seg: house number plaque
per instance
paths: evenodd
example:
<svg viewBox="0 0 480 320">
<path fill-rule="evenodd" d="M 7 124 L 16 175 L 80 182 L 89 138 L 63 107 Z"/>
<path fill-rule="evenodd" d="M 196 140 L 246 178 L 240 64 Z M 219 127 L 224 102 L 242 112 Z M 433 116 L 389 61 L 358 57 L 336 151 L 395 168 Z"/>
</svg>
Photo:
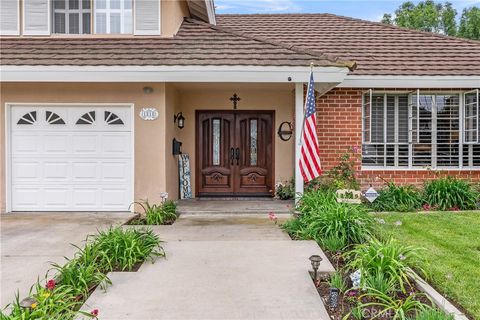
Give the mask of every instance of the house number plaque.
<svg viewBox="0 0 480 320">
<path fill-rule="evenodd" d="M 158 118 L 159 114 L 158 110 L 155 108 L 142 108 L 139 114 L 139 115 L 143 120 L 150 121 L 154 120 Z"/>
</svg>

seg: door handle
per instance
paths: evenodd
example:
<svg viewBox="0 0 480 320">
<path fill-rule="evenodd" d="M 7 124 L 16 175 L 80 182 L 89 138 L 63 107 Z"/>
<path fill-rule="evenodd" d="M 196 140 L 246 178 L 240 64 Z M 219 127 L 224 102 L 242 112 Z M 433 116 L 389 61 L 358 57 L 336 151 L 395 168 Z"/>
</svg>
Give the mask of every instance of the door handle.
<svg viewBox="0 0 480 320">
<path fill-rule="evenodd" d="M 233 148 L 234 147 L 230 148 L 230 156 L 231 164 L 233 167 L 234 163 L 235 153 L 235 149 Z"/>
<path fill-rule="evenodd" d="M 237 163 L 235 164 L 239 165 L 240 155 L 240 149 L 238 148 L 236 148 L 235 152 L 235 156 Z"/>
</svg>

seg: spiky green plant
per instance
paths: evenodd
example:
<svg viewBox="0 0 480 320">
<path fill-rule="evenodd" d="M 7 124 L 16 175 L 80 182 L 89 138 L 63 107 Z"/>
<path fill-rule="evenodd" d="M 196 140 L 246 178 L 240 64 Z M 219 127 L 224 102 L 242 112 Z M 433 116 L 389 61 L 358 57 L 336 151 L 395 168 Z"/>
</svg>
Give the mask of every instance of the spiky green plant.
<svg viewBox="0 0 480 320">
<path fill-rule="evenodd" d="M 418 300 L 419 296 L 427 297 L 423 294 L 418 293 L 410 295 L 404 299 L 398 299 L 387 294 L 385 294 L 372 288 L 368 288 L 366 293 L 360 296 L 359 300 L 366 298 L 365 300 L 370 301 L 365 303 L 360 303 L 358 307 L 362 309 L 370 307 L 380 308 L 379 312 L 374 314 L 370 319 L 382 319 L 388 316 L 389 319 L 396 320 L 408 320 L 409 315 L 414 314 L 430 309 L 431 307 Z M 351 315 L 351 311 L 342 319 L 346 320 Z"/>
<path fill-rule="evenodd" d="M 444 312 L 440 310 L 436 309 L 428 309 L 420 312 L 414 317 L 409 318 L 409 320 L 454 320 L 454 316 L 450 314 L 448 315 Z"/>
<path fill-rule="evenodd" d="M 471 184 L 466 181 L 450 177 L 443 177 L 425 183 L 424 190 L 424 197 L 425 201 L 429 206 L 443 211 L 448 210 L 468 210 L 477 208 L 477 202 L 479 198 L 479 192 L 473 188 Z"/>
<path fill-rule="evenodd" d="M 161 241 L 157 235 L 150 229 L 138 229 L 132 228 L 124 229 L 121 227 L 111 227 L 107 230 L 98 232 L 98 234 L 91 237 L 90 241 L 102 254 L 103 259 L 102 264 L 106 265 L 108 271 L 119 270 L 130 270 L 138 263 L 147 260 L 153 260 L 157 257 L 162 257 L 166 255 L 161 245 Z"/>
<path fill-rule="evenodd" d="M 321 245 L 324 240 L 330 238 L 345 239 L 345 245 L 362 243 L 372 235 L 373 231 L 373 220 L 364 206 L 337 202 L 335 192 L 320 190 L 315 190 L 304 194 L 300 201 L 299 207 L 300 215 L 292 220 L 286 222 L 282 227 L 295 238 L 302 239 L 311 239 L 315 240 Z"/>
<path fill-rule="evenodd" d="M 378 198 L 370 205 L 374 211 L 390 211 L 407 212 L 414 211 L 420 209 L 423 203 L 422 195 L 419 190 L 412 186 L 398 186 L 391 182 L 387 186 L 380 190 Z"/>
<path fill-rule="evenodd" d="M 132 224 L 141 224 L 145 223 L 147 225 L 160 225 L 171 224 L 175 221 L 177 217 L 176 210 L 176 203 L 173 201 L 166 201 L 160 204 L 150 204 L 148 200 L 141 200 L 141 201 L 132 202 L 131 206 L 135 204 L 139 205 L 142 208 L 144 212 L 140 213 L 140 220 L 134 220 Z"/>
<path fill-rule="evenodd" d="M 421 254 L 421 250 L 415 247 L 404 245 L 392 238 L 383 242 L 373 238 L 367 243 L 355 246 L 353 250 L 346 253 L 345 256 L 348 261 L 347 266 L 350 270 L 360 270 L 363 279 L 382 273 L 386 281 L 392 281 L 399 287 L 402 292 L 406 292 L 405 286 L 411 283 L 412 272 L 410 268 L 414 268 L 423 275 L 427 275 L 421 264 L 423 260 Z"/>
<path fill-rule="evenodd" d="M 328 280 L 330 287 L 339 289 L 340 293 L 345 293 L 347 289 L 347 285 L 341 273 L 337 272 L 336 272 L 332 274 Z"/>
</svg>

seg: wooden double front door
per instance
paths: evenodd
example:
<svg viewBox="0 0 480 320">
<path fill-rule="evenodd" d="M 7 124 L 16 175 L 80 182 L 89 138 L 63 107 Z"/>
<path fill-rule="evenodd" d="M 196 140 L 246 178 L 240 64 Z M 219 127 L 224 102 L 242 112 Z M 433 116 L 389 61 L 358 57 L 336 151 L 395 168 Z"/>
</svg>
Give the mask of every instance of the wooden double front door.
<svg viewBox="0 0 480 320">
<path fill-rule="evenodd" d="M 196 166 L 197 196 L 272 196 L 273 184 L 273 127 L 274 111 L 240 111 L 234 110 L 232 111 L 197 111 L 196 118 L 196 127 L 197 151 Z"/>
</svg>

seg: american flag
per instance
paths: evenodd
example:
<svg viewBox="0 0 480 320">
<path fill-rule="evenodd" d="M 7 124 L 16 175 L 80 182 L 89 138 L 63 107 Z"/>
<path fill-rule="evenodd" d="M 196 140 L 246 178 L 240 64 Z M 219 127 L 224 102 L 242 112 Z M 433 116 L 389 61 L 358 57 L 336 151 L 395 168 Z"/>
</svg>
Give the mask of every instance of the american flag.
<svg viewBox="0 0 480 320">
<path fill-rule="evenodd" d="M 305 114 L 303 128 L 303 132 L 301 138 L 301 156 L 299 162 L 300 170 L 305 182 L 308 182 L 321 175 L 321 167 L 319 155 L 318 139 L 316 131 L 316 112 L 314 88 L 313 70 L 310 74 L 310 79 L 307 92 L 307 96 L 305 104 Z"/>
</svg>

